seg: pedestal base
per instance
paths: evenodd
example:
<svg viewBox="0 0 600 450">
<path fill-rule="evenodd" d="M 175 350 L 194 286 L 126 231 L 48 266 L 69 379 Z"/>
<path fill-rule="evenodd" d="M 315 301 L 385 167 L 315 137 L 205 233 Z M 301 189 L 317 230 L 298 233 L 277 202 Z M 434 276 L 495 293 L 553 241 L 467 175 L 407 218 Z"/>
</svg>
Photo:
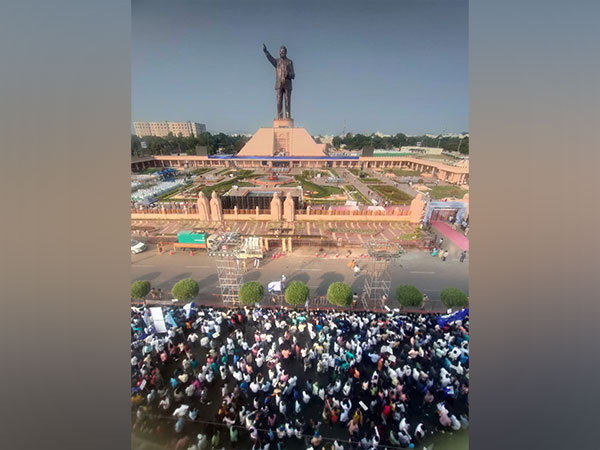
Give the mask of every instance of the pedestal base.
<svg viewBox="0 0 600 450">
<path fill-rule="evenodd" d="M 311 156 L 320 157 L 326 156 L 325 151 L 326 144 L 317 144 L 307 131 L 303 128 L 295 128 L 293 119 L 282 119 L 274 119 L 272 128 L 260 128 L 238 153 L 238 157 L 254 156 L 277 157 L 294 157 L 296 156 L 307 157 Z"/>
<path fill-rule="evenodd" d="M 294 120 L 290 118 L 283 118 L 279 119 L 274 119 L 273 124 L 273 128 L 293 128 L 294 126 Z"/>
</svg>

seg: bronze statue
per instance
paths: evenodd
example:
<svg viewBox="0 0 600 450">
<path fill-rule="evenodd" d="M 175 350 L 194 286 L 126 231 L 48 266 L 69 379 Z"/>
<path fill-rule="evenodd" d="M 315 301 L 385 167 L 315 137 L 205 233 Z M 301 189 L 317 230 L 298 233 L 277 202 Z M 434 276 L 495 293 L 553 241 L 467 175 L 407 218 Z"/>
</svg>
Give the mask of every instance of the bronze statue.
<svg viewBox="0 0 600 450">
<path fill-rule="evenodd" d="M 292 81 L 295 77 L 294 69 L 292 60 L 287 58 L 287 50 L 285 46 L 280 47 L 280 58 L 276 59 L 271 56 L 264 43 L 263 46 L 263 50 L 270 63 L 276 68 L 276 81 L 275 86 L 277 101 L 277 118 L 283 118 L 282 109 L 283 98 L 285 93 L 285 117 L 289 119 L 291 118 L 291 101 Z"/>
</svg>

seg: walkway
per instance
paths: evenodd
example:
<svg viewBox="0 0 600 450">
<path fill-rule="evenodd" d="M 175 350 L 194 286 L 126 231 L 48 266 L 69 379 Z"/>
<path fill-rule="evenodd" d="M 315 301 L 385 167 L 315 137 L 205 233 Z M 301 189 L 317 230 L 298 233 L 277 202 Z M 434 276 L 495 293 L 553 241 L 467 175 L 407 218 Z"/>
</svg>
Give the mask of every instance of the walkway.
<svg viewBox="0 0 600 450">
<path fill-rule="evenodd" d="M 348 184 L 352 185 L 366 198 L 370 201 L 374 199 L 378 201 L 381 206 L 385 203 L 385 198 L 377 193 L 371 190 L 367 184 L 362 182 L 359 177 L 352 174 L 349 170 L 345 169 L 343 175 L 349 182 Z"/>
<path fill-rule="evenodd" d="M 432 226 L 443 235 L 460 248 L 467 251 L 469 250 L 469 242 L 468 238 L 461 233 L 452 229 L 447 223 L 440 221 L 432 221 Z"/>
</svg>

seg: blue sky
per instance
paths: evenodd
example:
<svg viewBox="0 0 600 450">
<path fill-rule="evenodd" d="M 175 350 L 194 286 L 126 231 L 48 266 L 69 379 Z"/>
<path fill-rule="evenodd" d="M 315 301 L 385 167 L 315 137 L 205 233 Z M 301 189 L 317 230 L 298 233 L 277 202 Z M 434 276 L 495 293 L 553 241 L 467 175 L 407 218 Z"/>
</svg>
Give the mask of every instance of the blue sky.
<svg viewBox="0 0 600 450">
<path fill-rule="evenodd" d="M 263 55 L 262 42 L 275 57 L 281 44 L 286 45 L 296 71 L 292 95 L 292 113 L 296 126 L 303 126 L 312 134 L 339 134 L 344 130 L 354 133 L 403 133 L 412 134 L 468 131 L 468 0 L 292 1 L 176 1 L 132 0 L 132 121 L 189 120 L 205 123 L 210 132 L 255 132 L 259 127 L 269 126 L 276 114 L 274 85 L 275 71 Z"/>
</svg>

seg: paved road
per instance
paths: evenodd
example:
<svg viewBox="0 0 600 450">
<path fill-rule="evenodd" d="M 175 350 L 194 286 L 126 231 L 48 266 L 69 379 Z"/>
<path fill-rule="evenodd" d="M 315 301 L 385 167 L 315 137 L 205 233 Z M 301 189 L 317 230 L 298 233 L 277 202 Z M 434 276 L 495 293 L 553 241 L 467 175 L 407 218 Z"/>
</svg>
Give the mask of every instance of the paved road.
<svg viewBox="0 0 600 450">
<path fill-rule="evenodd" d="M 270 282 L 278 280 L 284 273 L 289 281 L 298 280 L 307 283 L 313 296 L 326 295 L 327 289 L 332 282 L 341 281 L 349 284 L 356 293 L 361 293 L 365 278 L 364 274 L 354 277 L 353 273 L 347 265 L 349 261 L 345 258 L 318 258 L 301 249 L 297 253 L 277 259 L 268 258 L 263 260 L 258 270 L 253 268 L 251 262 L 244 276 L 244 281 L 258 281 L 265 286 Z M 132 255 L 131 281 L 144 280 L 150 281 L 153 287 L 168 293 L 177 281 L 190 277 L 198 281 L 200 285 L 200 293 L 208 296 L 219 293 L 215 261 L 202 251 L 192 256 L 186 252 L 178 252 L 170 256 L 168 252 L 158 256 L 155 247 L 150 246 L 149 250 L 137 255 Z M 398 264 L 391 267 L 392 278 L 392 290 L 400 284 L 413 284 L 433 300 L 439 299 L 440 291 L 447 287 L 456 287 L 468 294 L 468 258 L 463 264 L 458 261 L 460 250 L 451 244 L 447 246 L 450 253 L 448 260 L 444 263 L 439 257 L 432 257 L 426 251 L 411 251 L 405 254 L 398 260 Z M 366 268 L 366 260 L 359 260 L 359 267 Z"/>
</svg>

